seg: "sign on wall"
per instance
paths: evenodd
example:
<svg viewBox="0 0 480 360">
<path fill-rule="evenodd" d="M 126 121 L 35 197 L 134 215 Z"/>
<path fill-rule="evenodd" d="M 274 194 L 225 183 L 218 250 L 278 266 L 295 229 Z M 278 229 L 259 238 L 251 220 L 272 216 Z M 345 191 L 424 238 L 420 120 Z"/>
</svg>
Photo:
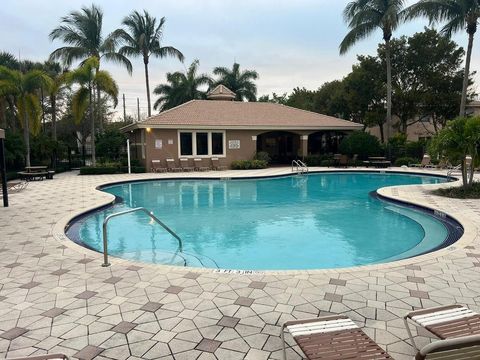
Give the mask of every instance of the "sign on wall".
<svg viewBox="0 0 480 360">
<path fill-rule="evenodd" d="M 163 145 L 163 143 L 162 139 L 156 139 L 155 142 L 155 148 L 158 149 L 162 149 Z"/>
<path fill-rule="evenodd" d="M 228 145 L 229 143 L 229 149 L 240 149 L 240 140 L 229 140 Z"/>
<path fill-rule="evenodd" d="M 173 145 L 173 139 L 168 139 L 168 145 Z"/>
</svg>

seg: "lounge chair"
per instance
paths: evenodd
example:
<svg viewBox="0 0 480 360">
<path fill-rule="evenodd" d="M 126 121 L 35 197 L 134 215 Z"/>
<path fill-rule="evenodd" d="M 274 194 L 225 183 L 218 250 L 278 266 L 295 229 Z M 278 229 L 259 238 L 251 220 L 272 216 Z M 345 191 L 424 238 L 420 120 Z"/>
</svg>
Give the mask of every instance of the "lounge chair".
<svg viewBox="0 0 480 360">
<path fill-rule="evenodd" d="M 163 166 L 162 165 L 160 160 L 151 160 L 152 164 L 151 171 L 155 173 L 158 173 L 167 172 L 167 168 Z"/>
<path fill-rule="evenodd" d="M 215 170 L 226 170 L 227 168 L 226 166 L 222 165 L 219 158 L 213 157 L 211 159 L 212 165 L 212 169 Z"/>
<path fill-rule="evenodd" d="M 21 191 L 25 189 L 28 185 L 28 182 L 26 181 L 18 180 L 14 180 L 7 183 L 7 190 L 12 193 Z"/>
<path fill-rule="evenodd" d="M 435 166 L 431 164 L 431 158 L 429 155 L 425 154 L 422 159 L 421 163 L 419 164 L 409 164 L 410 167 L 414 167 L 429 168 L 434 168 Z"/>
<path fill-rule="evenodd" d="M 203 165 L 203 160 L 200 158 L 195 158 L 194 161 L 194 167 L 196 171 L 206 171 L 210 170 L 210 167 Z"/>
<path fill-rule="evenodd" d="M 394 359 L 368 336 L 347 316 L 337 315 L 312 319 L 289 321 L 282 326 L 281 333 L 283 348 L 283 359 L 286 360 L 285 330 L 288 330 L 304 354 L 306 359 L 314 360 L 354 360 L 358 359 L 371 360 Z M 417 352 L 415 360 L 437 359 L 456 360 L 478 359 L 480 355 L 480 335 L 437 341 L 426 346 Z"/>
<path fill-rule="evenodd" d="M 404 322 L 412 345 L 418 350 L 418 348 L 413 338 L 411 330 L 409 326 L 409 320 L 418 326 L 422 327 L 440 339 L 447 339 L 473 335 L 480 335 L 480 314 L 477 313 L 461 305 L 450 305 L 414 311 L 407 314 L 404 318 Z"/>
<path fill-rule="evenodd" d="M 176 172 L 182 171 L 182 168 L 177 166 L 174 159 L 168 158 L 170 159 L 166 159 L 167 169 L 167 171 Z"/>
<path fill-rule="evenodd" d="M 194 166 L 191 166 L 188 158 L 180 158 L 180 165 L 183 171 L 194 171 Z"/>
</svg>

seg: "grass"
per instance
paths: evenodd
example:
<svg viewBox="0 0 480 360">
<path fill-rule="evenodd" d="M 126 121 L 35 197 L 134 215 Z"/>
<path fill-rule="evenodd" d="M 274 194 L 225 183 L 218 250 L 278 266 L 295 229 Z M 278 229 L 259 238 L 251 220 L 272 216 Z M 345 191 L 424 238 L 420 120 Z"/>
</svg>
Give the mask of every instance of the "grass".
<svg viewBox="0 0 480 360">
<path fill-rule="evenodd" d="M 480 199 L 480 182 L 474 182 L 471 186 L 465 187 L 453 187 L 434 190 L 433 194 L 437 195 L 451 198 L 468 199 Z"/>
</svg>

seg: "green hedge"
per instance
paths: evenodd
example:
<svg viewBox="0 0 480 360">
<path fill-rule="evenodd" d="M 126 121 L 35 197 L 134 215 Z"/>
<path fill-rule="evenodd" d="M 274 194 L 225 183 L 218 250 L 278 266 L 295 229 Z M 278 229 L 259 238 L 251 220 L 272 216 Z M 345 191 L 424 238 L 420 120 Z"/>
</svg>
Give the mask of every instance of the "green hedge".
<svg viewBox="0 0 480 360">
<path fill-rule="evenodd" d="M 110 166 L 98 166 L 94 167 L 80 167 L 80 175 L 92 175 L 111 174 L 115 174 L 128 173 L 128 167 L 122 166 L 118 167 Z M 131 173 L 145 173 L 145 168 L 141 166 L 131 166 Z"/>
<path fill-rule="evenodd" d="M 324 163 L 328 161 L 332 161 L 333 163 L 333 155 L 307 155 L 309 156 L 305 156 L 304 161 L 307 165 L 308 166 L 328 166 L 326 165 L 321 165 Z"/>
<path fill-rule="evenodd" d="M 263 169 L 268 167 L 268 162 L 264 160 L 238 160 L 232 162 L 231 167 L 232 169 L 237 170 L 260 169 Z"/>
</svg>

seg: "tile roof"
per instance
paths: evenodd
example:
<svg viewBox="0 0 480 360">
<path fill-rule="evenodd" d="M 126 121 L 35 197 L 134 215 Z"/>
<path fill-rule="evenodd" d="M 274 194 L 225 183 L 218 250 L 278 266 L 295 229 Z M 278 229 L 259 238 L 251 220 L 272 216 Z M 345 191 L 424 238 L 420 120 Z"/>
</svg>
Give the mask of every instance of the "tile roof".
<svg viewBox="0 0 480 360">
<path fill-rule="evenodd" d="M 217 86 L 207 94 L 207 99 L 211 99 L 213 100 L 217 99 L 228 100 L 232 100 L 235 98 L 236 94 L 232 91 L 223 85 L 222 86 L 221 84 Z"/>
<path fill-rule="evenodd" d="M 195 127 L 204 128 L 212 128 L 265 129 L 276 128 L 303 129 L 363 129 L 361 124 L 287 106 L 272 103 L 207 100 L 193 100 L 153 116 L 141 122 L 125 127 L 125 131 L 138 127 L 143 128 L 149 127 L 156 128 L 191 128 Z"/>
</svg>

